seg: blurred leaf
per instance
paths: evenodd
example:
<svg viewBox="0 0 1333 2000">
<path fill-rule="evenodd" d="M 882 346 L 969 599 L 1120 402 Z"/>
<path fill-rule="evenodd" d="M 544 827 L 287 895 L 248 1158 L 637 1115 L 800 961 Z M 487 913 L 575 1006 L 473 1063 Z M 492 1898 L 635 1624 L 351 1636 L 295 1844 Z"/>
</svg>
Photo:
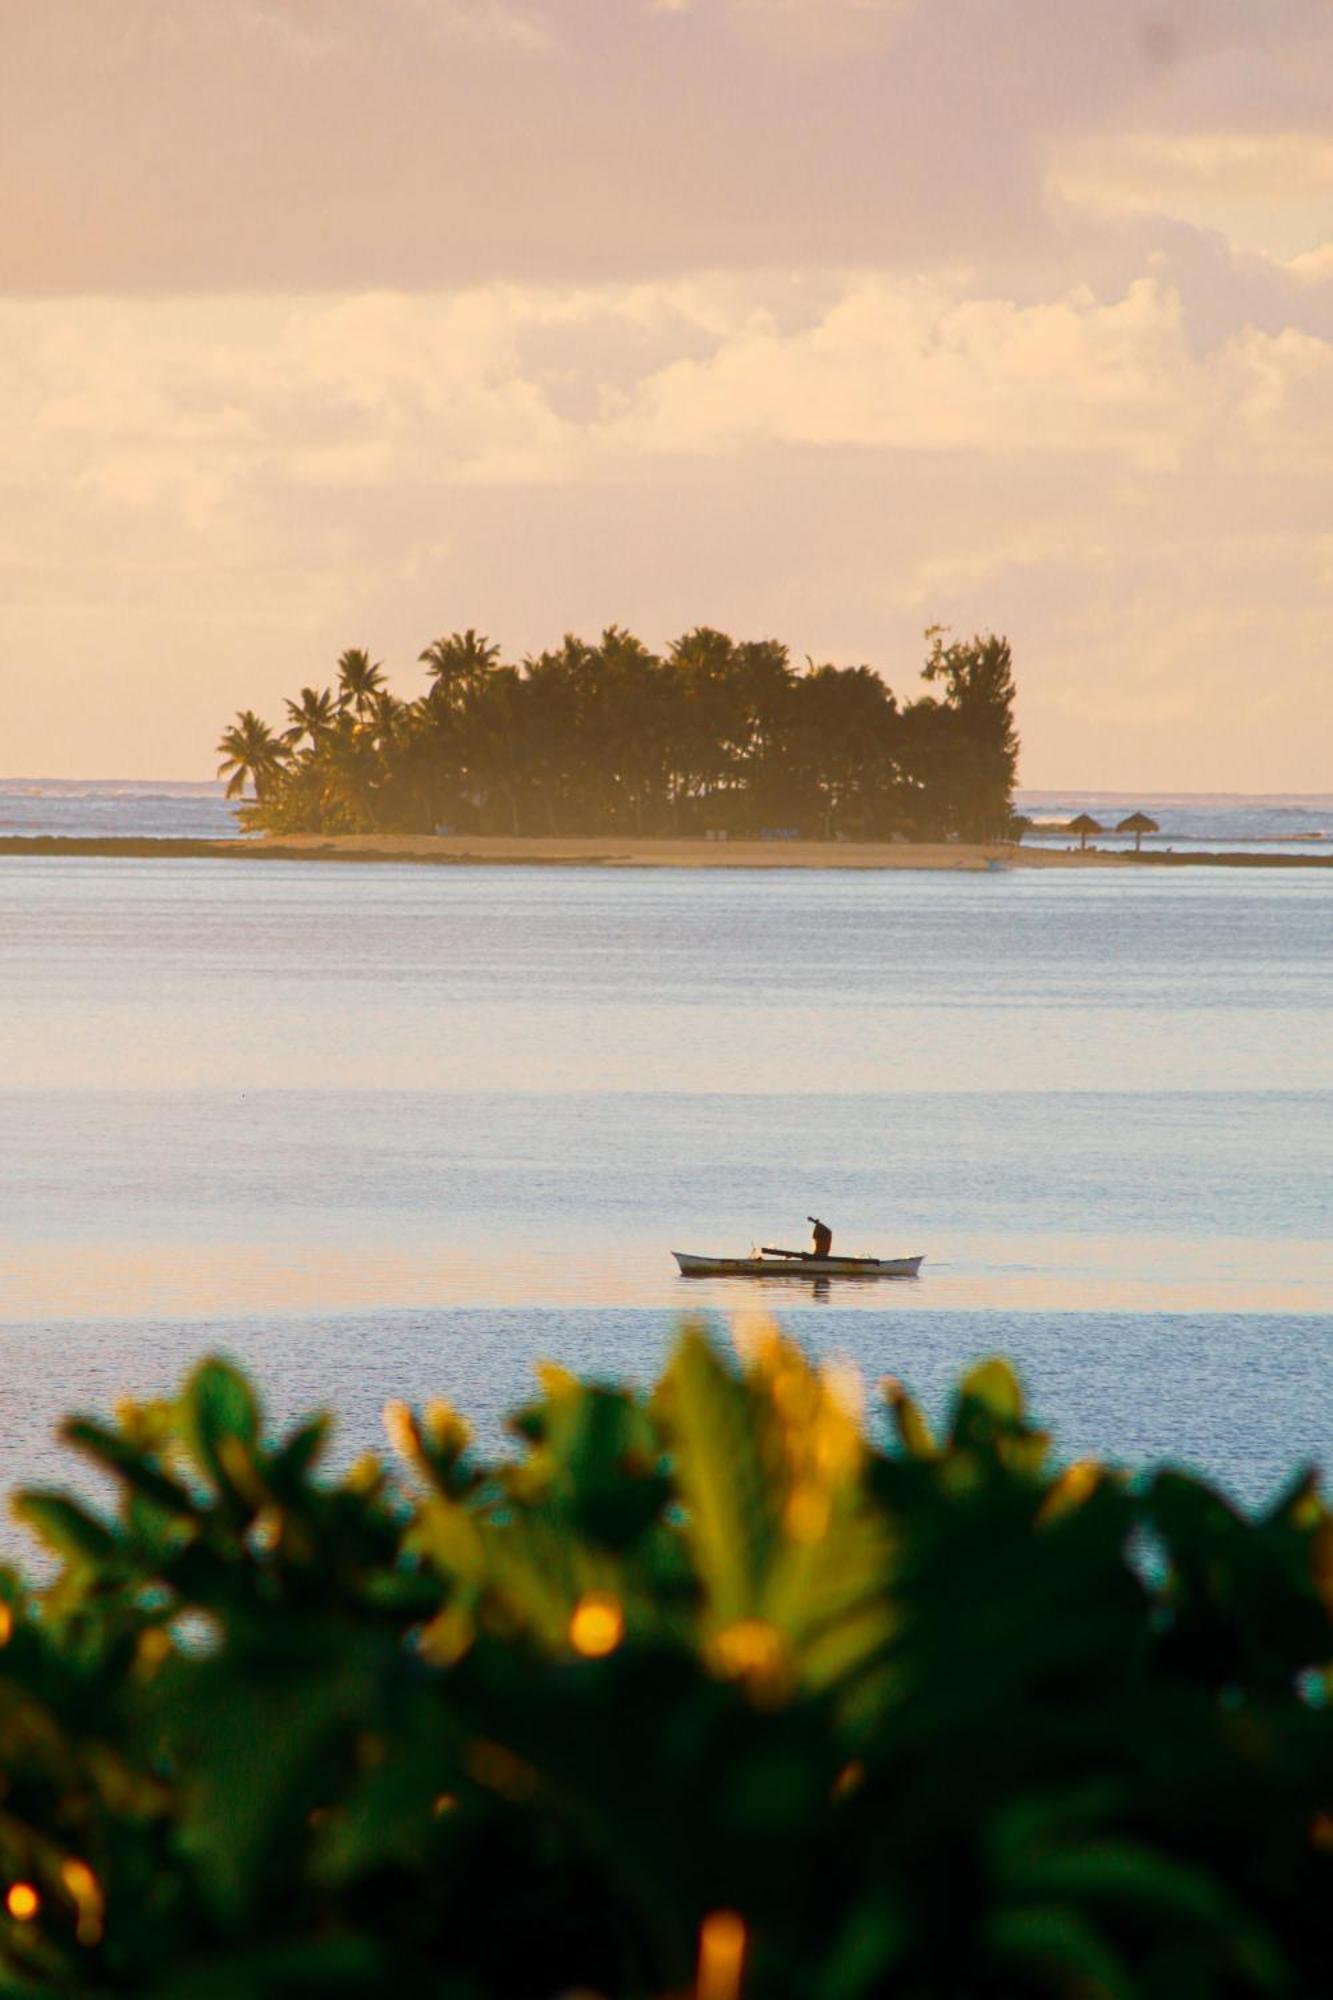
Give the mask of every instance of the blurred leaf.
<svg viewBox="0 0 1333 2000">
<path fill-rule="evenodd" d="M 59 1494 L 38 1490 L 28 1490 L 14 1496 L 10 1508 L 18 1521 L 29 1529 L 55 1554 L 77 1565 L 91 1566 L 112 1560 L 117 1552 L 117 1541 L 112 1531 L 89 1510 Z"/>
<path fill-rule="evenodd" d="M 1022 1421 L 1024 1413 L 1024 1398 L 1017 1376 L 1009 1363 L 1000 1357 L 993 1357 L 973 1366 L 964 1374 L 959 1387 L 959 1397 L 981 1404 L 1000 1422 L 1016 1424 Z"/>
<path fill-rule="evenodd" d="M 1055 1476 L 1007 1364 L 988 1362 L 959 1385 L 951 1427 L 933 1438 L 906 1390 L 891 1392 L 898 1448 L 881 1452 L 863 1433 L 854 1384 L 763 1323 L 749 1330 L 739 1368 L 688 1329 L 652 1396 L 552 1369 L 516 1427 L 528 1449 L 488 1460 L 447 1405 L 399 1421 L 422 1485 L 407 1496 L 375 1462 L 321 1474 L 327 1424 L 315 1418 L 266 1447 L 253 1391 L 227 1363 L 203 1363 L 179 1399 L 125 1407 L 115 1428 L 76 1418 L 65 1434 L 115 1485 L 115 1517 L 43 1491 L 17 1505 L 64 1564 L 37 1594 L 0 1571 L 0 1883 L 30 1883 L 40 1905 L 26 1923 L 0 1914 L 0 1979 L 57 2000 L 136 1993 L 183 1997 L 422 1994 L 453 2000 L 584 1992 L 640 2000 L 688 1991 L 706 1918 L 734 1910 L 745 1925 L 744 2000 L 1001 2000 L 1223 2000 L 1322 1993 L 1333 1952 L 1333 1652 L 1328 1511 L 1308 1473 L 1253 1517 L 1184 1471 L 1130 1479 L 1089 1461 Z"/>
<path fill-rule="evenodd" d="M 887 1378 L 882 1386 L 900 1447 L 909 1457 L 925 1460 L 936 1457 L 936 1446 L 928 1423 L 920 1406 L 895 1378 Z"/>
<path fill-rule="evenodd" d="M 1140 2000 L 1144 1990 L 1094 1927 L 1078 1915 L 1055 1904 L 1030 1906 L 999 1912 L 988 1926 L 988 1940 L 1002 1962 L 1038 1975 L 1053 1991 L 1098 2000 Z"/>
<path fill-rule="evenodd" d="M 775 1534 L 775 1496 L 766 1477 L 755 1411 L 748 1389 L 727 1370 L 701 1331 L 687 1329 L 681 1336 L 662 1381 L 658 1395 L 672 1449 L 676 1484 L 686 1510 L 685 1531 L 712 1613 L 720 1623 L 729 1623 L 757 1609 Z"/>
<path fill-rule="evenodd" d="M 131 1494 L 145 1500 L 157 1513 L 150 1533 L 165 1534 L 167 1523 L 195 1513 L 195 1500 L 188 1488 L 161 1468 L 150 1454 L 126 1439 L 121 1433 L 84 1418 L 69 1418 L 61 1428 L 61 1439 L 124 1482 Z M 151 1517 L 142 1516 L 145 1526 Z"/>
<path fill-rule="evenodd" d="M 236 1464 L 247 1464 L 259 1437 L 260 1419 L 257 1400 L 247 1379 L 233 1365 L 218 1357 L 211 1357 L 197 1366 L 186 1384 L 180 1403 L 182 1426 L 186 1440 L 199 1467 L 225 1485 L 234 1483 Z"/>
</svg>

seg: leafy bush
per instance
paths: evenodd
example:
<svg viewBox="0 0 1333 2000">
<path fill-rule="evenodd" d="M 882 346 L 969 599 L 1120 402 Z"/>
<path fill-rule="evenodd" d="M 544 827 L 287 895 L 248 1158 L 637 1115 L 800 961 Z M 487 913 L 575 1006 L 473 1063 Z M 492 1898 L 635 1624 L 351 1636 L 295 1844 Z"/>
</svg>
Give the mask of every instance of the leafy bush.
<svg viewBox="0 0 1333 2000">
<path fill-rule="evenodd" d="M 73 1419 L 63 1435 L 116 1482 L 114 1515 L 48 1492 L 21 1495 L 15 1507 L 59 1560 L 40 1590 L 0 1578 L 0 1991 L 160 1996 L 437 1995 L 451 2000 L 696 1994 L 702 2000 L 1151 1996 L 1151 2000 L 1325 1993 L 1333 1950 L 1333 1730 L 1327 1705 L 1333 1526 L 1308 1474 L 1258 1519 L 1176 1470 L 1133 1481 L 1098 1463 L 1057 1467 L 1006 1363 L 991 1360 L 964 1377 L 939 1438 L 896 1384 L 884 1387 L 887 1446 L 868 1440 L 849 1385 L 763 1326 L 735 1364 L 688 1328 L 651 1395 L 541 1370 L 541 1396 L 512 1419 L 518 1454 L 486 1464 L 449 1406 L 386 1413 L 391 1440 L 411 1471 L 406 1491 L 368 1459 L 337 1480 L 319 1475 L 324 1419 L 268 1439 L 251 1386 L 223 1361 L 204 1362 L 174 1402 L 124 1407 L 115 1426 Z"/>
</svg>

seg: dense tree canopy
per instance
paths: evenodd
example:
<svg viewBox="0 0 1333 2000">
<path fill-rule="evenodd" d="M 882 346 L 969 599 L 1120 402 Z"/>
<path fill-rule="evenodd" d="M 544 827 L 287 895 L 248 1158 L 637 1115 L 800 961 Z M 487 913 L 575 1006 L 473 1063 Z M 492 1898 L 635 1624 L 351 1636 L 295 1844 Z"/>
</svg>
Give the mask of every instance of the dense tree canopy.
<svg viewBox="0 0 1333 2000">
<path fill-rule="evenodd" d="M 279 736 L 247 709 L 218 744 L 231 796 L 252 784 L 248 823 L 273 832 L 429 832 L 441 826 L 478 833 L 652 835 L 794 831 L 813 837 L 1000 839 L 1010 830 L 1018 741 L 1013 720 L 1015 692 L 1008 641 L 991 634 L 952 644 L 934 627 L 924 675 L 933 690 L 902 706 L 870 667 L 808 663 L 800 672 L 775 640 L 739 641 L 705 626 L 692 629 L 657 656 L 630 632 L 612 625 L 595 645 L 568 634 L 559 646 L 510 665 L 497 646 L 471 629 L 439 638 L 420 654 L 430 685 L 418 701 L 400 701 L 386 687 L 383 669 L 360 647 L 342 653 L 335 687 L 306 686 L 286 705 L 289 727 Z"/>
<path fill-rule="evenodd" d="M 751 1322 L 735 1359 L 686 1329 L 653 1390 L 588 1382 L 546 1365 L 538 1395 L 511 1418 L 508 1449 L 484 1451 L 449 1404 L 384 1412 L 405 1481 L 372 1459 L 325 1473 L 326 1422 L 314 1418 L 272 1435 L 249 1383 L 221 1360 L 202 1364 L 175 1399 L 67 1422 L 62 1436 L 101 1473 L 99 1506 L 43 1489 L 14 1503 L 52 1557 L 40 1590 L 0 1569 L 0 1995 L 58 2000 L 557 2000 L 1297 2000 L 1328 1994 L 1333 1936 L 1333 1515 L 1305 1471 L 1252 1517 L 1188 1472 L 1061 1463 L 1003 1360 L 972 1368 L 937 1424 L 892 1381 L 863 1420 L 855 1379 Z"/>
</svg>

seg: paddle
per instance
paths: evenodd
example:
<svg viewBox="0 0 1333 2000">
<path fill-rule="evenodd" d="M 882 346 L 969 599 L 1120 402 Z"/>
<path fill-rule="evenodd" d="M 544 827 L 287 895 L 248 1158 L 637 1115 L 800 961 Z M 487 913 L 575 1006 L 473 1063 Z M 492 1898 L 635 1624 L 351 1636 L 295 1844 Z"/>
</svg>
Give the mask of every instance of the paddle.
<svg viewBox="0 0 1333 2000">
<path fill-rule="evenodd" d="M 779 1257 L 803 1261 L 833 1261 L 845 1263 L 879 1264 L 883 1259 L 871 1257 L 855 1257 L 838 1254 L 835 1258 L 831 1252 L 827 1257 L 819 1257 L 815 1252 L 783 1249 L 770 1246 L 761 1246 L 761 1255 Z"/>
</svg>

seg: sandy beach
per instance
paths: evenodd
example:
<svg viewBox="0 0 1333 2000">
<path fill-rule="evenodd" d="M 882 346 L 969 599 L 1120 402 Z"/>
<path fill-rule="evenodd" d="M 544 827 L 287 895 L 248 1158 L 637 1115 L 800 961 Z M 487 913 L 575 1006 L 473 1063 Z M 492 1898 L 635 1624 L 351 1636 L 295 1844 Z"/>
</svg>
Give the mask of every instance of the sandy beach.
<svg viewBox="0 0 1333 2000">
<path fill-rule="evenodd" d="M 1116 863 L 1125 857 L 1021 853 L 1011 847 L 858 842 L 785 841 L 593 837 L 413 836 L 384 835 L 339 837 L 306 836 L 246 844 L 254 851 L 275 850 L 323 859 L 365 858 L 449 863 L 579 865 L 615 867 L 865 869 L 903 868 L 975 871 L 1012 864 Z"/>
<path fill-rule="evenodd" d="M 425 836 L 388 834 L 331 836 L 311 834 L 229 841 L 138 837 L 11 836 L 0 839 L 0 855 L 211 860 L 407 863 L 446 865 L 532 865 L 646 868 L 897 870 L 976 872 L 1007 868 L 1061 870 L 1176 866 L 1333 867 L 1333 855 L 1300 855 L 1200 850 L 1143 853 L 947 843 L 783 841 L 594 837 Z"/>
</svg>

